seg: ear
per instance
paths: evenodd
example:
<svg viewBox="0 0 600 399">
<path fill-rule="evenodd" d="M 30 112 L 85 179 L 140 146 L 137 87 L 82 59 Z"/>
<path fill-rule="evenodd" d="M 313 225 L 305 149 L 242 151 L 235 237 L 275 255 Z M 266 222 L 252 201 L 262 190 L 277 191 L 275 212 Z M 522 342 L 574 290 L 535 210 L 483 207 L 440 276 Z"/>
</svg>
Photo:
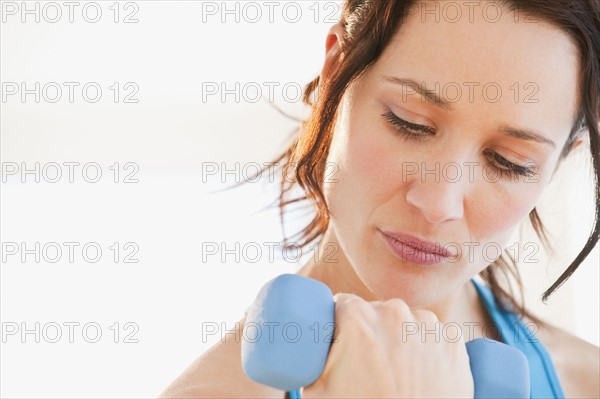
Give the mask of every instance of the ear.
<svg viewBox="0 0 600 399">
<path fill-rule="evenodd" d="M 584 143 L 585 139 L 583 138 L 578 138 L 571 146 L 571 151 L 575 150 L 576 149 Z"/>
<path fill-rule="evenodd" d="M 570 147 L 569 154 L 574 150 L 580 147 L 583 143 L 587 143 L 588 141 L 588 136 L 586 135 L 577 139 L 572 143 Z M 551 176 L 551 180 L 552 180 L 559 167 L 562 162 L 561 158 L 556 164 Z"/>
<path fill-rule="evenodd" d="M 339 60 L 341 49 L 341 45 L 345 29 L 341 23 L 338 23 L 333 26 L 330 29 L 326 39 L 326 55 L 321 74 L 322 79 L 328 80 L 337 69 L 339 65 Z"/>
</svg>

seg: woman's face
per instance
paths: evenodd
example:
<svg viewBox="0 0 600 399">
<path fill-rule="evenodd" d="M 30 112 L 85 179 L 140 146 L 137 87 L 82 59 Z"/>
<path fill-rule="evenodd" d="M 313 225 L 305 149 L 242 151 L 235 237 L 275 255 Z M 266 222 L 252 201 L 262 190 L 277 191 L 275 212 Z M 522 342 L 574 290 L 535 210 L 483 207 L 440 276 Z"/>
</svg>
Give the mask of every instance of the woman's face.
<svg viewBox="0 0 600 399">
<path fill-rule="evenodd" d="M 331 212 L 330 229 L 348 260 L 364 283 L 381 298 L 401 297 L 412 305 L 433 303 L 447 296 L 491 263 L 505 246 L 518 223 L 527 217 L 551 177 L 576 115 L 578 66 L 576 49 L 565 34 L 540 20 L 515 22 L 516 15 L 503 7 L 500 21 L 492 22 L 475 9 L 471 21 L 466 7 L 459 21 L 454 23 L 416 12 L 409 17 L 376 63 L 348 89 L 339 108 L 333 137 L 327 161 L 336 170 L 324 182 L 325 197 Z M 432 241 L 456 256 L 427 265 L 392 252 L 381 231 L 403 233 Z M 535 252 L 535 248 L 521 242 L 519 247 L 510 250 L 521 259 Z M 418 94 L 425 87 L 430 94 Z M 414 80 L 418 88 L 406 83 Z M 538 134 L 537 138 L 528 137 L 529 133 Z"/>
</svg>

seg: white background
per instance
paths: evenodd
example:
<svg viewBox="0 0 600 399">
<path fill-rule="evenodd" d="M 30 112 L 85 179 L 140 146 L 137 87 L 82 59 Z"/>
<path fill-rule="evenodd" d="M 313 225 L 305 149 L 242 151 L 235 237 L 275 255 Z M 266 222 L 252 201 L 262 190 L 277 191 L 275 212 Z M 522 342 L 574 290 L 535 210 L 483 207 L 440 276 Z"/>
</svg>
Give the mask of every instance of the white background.
<svg viewBox="0 0 600 399">
<path fill-rule="evenodd" d="M 63 97 L 55 103 L 27 95 L 23 103 L 19 94 L 1 100 L 1 161 L 31 168 L 55 162 L 62 166 L 63 177 L 57 183 L 35 182 L 34 175 L 3 175 L 1 199 L 2 243 L 27 243 L 27 248 L 48 243 L 79 242 L 72 264 L 65 248 L 58 263 L 11 255 L 3 259 L 1 273 L 1 317 L 4 330 L 15 325 L 33 330 L 40 323 L 39 343 L 35 333 L 3 335 L 0 380 L 2 397 L 156 397 L 194 359 L 219 339 L 218 335 L 203 337 L 202 326 L 213 322 L 231 328 L 265 282 L 276 275 L 297 270 L 311 254 L 305 252 L 300 260 L 285 259 L 279 251 L 271 261 L 266 243 L 282 241 L 277 209 L 258 211 L 276 198 L 278 186 L 267 184 L 270 178 L 221 193 L 210 192 L 241 180 L 245 164 L 270 162 L 288 143 L 296 123 L 282 116 L 269 103 L 268 82 L 275 84 L 273 104 L 300 118 L 307 114 L 293 88 L 303 86 L 321 71 L 326 32 L 339 14 L 339 3 L 307 1 L 283 8 L 287 2 L 274 2 L 273 15 L 262 1 L 257 8 L 244 8 L 244 3 L 227 2 L 232 14 L 225 14 L 222 2 L 178 1 L 143 1 L 118 3 L 119 17 L 115 24 L 114 2 L 97 2 L 103 14 L 97 23 L 87 22 L 82 11 L 87 2 L 79 2 L 69 23 L 68 8 L 58 1 L 62 16 L 57 23 L 50 23 L 57 11 L 43 2 L 26 2 L 29 9 L 39 8 L 40 22 L 31 13 L 21 22 L 22 3 L 16 1 L 17 15 L 10 15 L 11 6 L 2 1 L 0 81 L 26 83 L 28 88 L 56 81 L 63 89 Z M 584 150 L 567 163 L 540 203 L 540 214 L 552 232 L 557 253 L 523 267 L 528 304 L 543 318 L 598 346 L 598 247 L 577 272 L 544 306 L 538 298 L 575 256 L 587 238 L 592 218 L 589 164 Z M 263 251 L 257 262 L 214 255 L 203 258 L 203 244 L 217 243 L 233 249 L 236 242 L 243 246 L 254 241 Z M 235 94 L 204 96 L 207 83 L 248 86 L 237 100 Z M 224 162 L 230 170 L 239 162 L 241 173 L 227 175 L 224 185 L 218 176 L 205 176 L 206 167 Z M 83 99 L 81 86 L 96 81 L 104 91 L 96 104 Z M 96 264 L 82 258 L 81 247 L 88 242 L 97 243 L 104 252 Z M 96 162 L 103 173 L 98 183 L 87 183 L 82 176 L 82 165 Z M 123 85 L 130 82 L 138 86 L 137 103 L 123 103 Z M 287 218 L 286 233 L 297 232 L 309 219 Z M 136 263 L 124 263 L 128 241 L 137 244 Z M 134 183 L 125 183 L 128 161 L 138 166 Z M 94 330 L 81 331 L 86 322 L 101 327 L 102 336 L 93 344 Z M 73 103 L 63 82 L 78 82 Z M 79 162 L 71 184 L 65 162 Z M 122 95 L 115 104 L 111 84 L 120 82 Z M 64 322 L 78 323 L 71 343 Z M 55 343 L 48 342 L 56 335 L 55 323 L 62 327 L 62 337 Z M 263 87 L 263 99 L 254 103 L 256 85 Z M 120 248 L 118 262 L 109 246 L 117 242 Z M 119 163 L 118 184 L 110 166 Z M 131 14 L 137 23 L 123 23 L 124 17 Z M 94 9 L 88 7 L 86 18 L 94 18 Z M 289 82 L 290 90 L 285 94 L 281 88 Z M 299 22 L 292 22 L 300 9 Z"/>
</svg>

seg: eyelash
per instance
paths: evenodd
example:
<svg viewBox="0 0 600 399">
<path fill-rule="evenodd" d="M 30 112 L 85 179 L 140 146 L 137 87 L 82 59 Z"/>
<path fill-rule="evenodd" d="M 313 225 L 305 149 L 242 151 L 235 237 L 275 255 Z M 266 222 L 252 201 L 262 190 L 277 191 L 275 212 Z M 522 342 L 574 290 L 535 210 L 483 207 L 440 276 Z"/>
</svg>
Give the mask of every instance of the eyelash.
<svg viewBox="0 0 600 399">
<path fill-rule="evenodd" d="M 435 133 L 435 129 L 427 126 L 412 123 L 400 118 L 391 111 L 389 111 L 382 115 L 394 128 L 399 136 L 404 137 L 406 141 L 411 140 L 417 142 Z M 509 161 L 495 152 L 487 149 L 485 152 L 493 161 L 493 166 L 500 174 L 501 178 L 514 178 L 520 176 L 532 177 L 537 175 L 533 167 L 523 166 Z"/>
</svg>

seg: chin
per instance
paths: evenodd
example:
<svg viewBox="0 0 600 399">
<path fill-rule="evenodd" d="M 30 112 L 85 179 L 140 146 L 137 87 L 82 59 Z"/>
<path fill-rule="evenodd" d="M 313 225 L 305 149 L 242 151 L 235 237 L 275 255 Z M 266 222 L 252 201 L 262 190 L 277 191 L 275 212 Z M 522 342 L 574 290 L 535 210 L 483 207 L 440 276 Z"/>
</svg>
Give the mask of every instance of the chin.
<svg viewBox="0 0 600 399">
<path fill-rule="evenodd" d="M 394 298 L 401 298 L 410 306 L 421 306 L 435 302 L 439 293 L 436 282 L 441 277 L 436 277 L 430 273 L 424 273 L 412 265 L 406 264 L 402 264 L 398 261 L 391 261 L 389 259 L 380 263 L 376 263 L 372 260 L 368 264 L 368 269 L 356 271 L 365 284 L 375 295 L 381 301 Z"/>
<path fill-rule="evenodd" d="M 454 264 L 450 265 L 441 263 L 433 266 L 425 266 L 403 261 L 392 254 L 382 245 L 375 245 L 366 250 L 364 258 L 354 268 L 364 283 L 374 294 L 380 300 L 385 300 L 393 298 L 401 298 L 411 306 L 424 306 L 438 301 L 442 293 L 440 289 L 447 288 L 451 279 L 448 275 L 449 266 L 457 266 Z"/>
</svg>

